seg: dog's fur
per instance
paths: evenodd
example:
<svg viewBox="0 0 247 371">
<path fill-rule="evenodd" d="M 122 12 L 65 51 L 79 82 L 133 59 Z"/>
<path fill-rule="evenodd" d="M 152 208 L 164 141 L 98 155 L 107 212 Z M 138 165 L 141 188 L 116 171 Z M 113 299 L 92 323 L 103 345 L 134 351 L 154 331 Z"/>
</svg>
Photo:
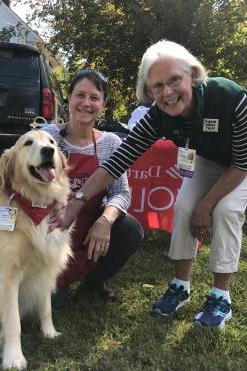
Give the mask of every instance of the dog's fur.
<svg viewBox="0 0 247 371">
<path fill-rule="evenodd" d="M 36 311 L 39 317 L 42 331 L 45 337 L 52 338 L 60 334 L 54 328 L 51 315 L 51 293 L 55 288 L 57 275 L 65 266 L 69 256 L 71 255 L 69 235 L 69 231 L 62 231 L 57 228 L 49 234 L 48 227 L 49 215 L 44 218 L 40 224 L 35 225 L 23 210 L 19 207 L 14 198 L 10 205 L 18 208 L 16 223 L 14 231 L 6 231 L 0 230 L 0 319 L 2 326 L 1 334 L 3 346 L 2 364 L 4 368 L 16 367 L 18 369 L 26 368 L 26 360 L 22 352 L 20 337 L 21 333 L 20 320 L 26 313 Z M 70 189 L 69 181 L 66 175 L 66 162 L 62 154 L 58 149 L 54 139 L 46 132 L 33 130 L 23 135 L 14 146 L 4 152 L 0 160 L 0 206 L 8 206 L 9 196 L 5 193 L 8 187 L 36 204 L 49 204 L 55 201 L 58 208 L 66 204 Z M 44 166 L 45 174 L 51 174 L 42 180 L 36 177 L 30 169 L 39 171 Z M 45 146 L 46 150 L 42 150 Z"/>
</svg>

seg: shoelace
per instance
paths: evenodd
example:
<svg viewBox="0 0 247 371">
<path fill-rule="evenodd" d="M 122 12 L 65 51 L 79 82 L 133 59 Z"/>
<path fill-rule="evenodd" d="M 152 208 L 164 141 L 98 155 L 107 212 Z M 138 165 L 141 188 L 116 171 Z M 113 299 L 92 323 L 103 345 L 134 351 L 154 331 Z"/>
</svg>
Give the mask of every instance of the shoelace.
<svg viewBox="0 0 247 371">
<path fill-rule="evenodd" d="M 169 288 L 169 290 L 162 296 L 167 298 L 169 299 L 173 302 L 176 301 L 179 296 L 179 294 L 183 292 L 184 288 L 185 287 L 181 286 L 178 287 L 174 284 L 172 284 Z"/>
<path fill-rule="evenodd" d="M 211 313 L 212 312 L 216 309 L 221 309 L 222 312 L 227 312 L 229 309 L 229 305 L 226 304 L 222 302 L 223 298 L 222 296 L 218 298 L 215 298 L 209 295 L 205 297 L 207 297 L 207 300 L 203 307 L 202 311 L 207 313 Z"/>
</svg>

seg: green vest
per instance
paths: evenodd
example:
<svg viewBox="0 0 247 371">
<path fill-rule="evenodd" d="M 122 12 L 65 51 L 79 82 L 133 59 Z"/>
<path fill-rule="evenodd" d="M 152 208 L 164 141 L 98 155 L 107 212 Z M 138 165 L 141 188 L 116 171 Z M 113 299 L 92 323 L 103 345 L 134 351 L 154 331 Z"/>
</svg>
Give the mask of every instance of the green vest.
<svg viewBox="0 0 247 371">
<path fill-rule="evenodd" d="M 187 138 L 189 138 L 189 147 L 195 149 L 197 154 L 207 159 L 215 162 L 223 166 L 230 166 L 232 159 L 232 123 L 234 116 L 234 112 L 242 94 L 247 91 L 239 85 L 232 81 L 221 77 L 207 79 L 201 86 L 194 89 L 194 93 L 197 103 L 197 111 L 196 118 L 193 120 L 191 130 L 188 132 L 185 131 L 185 118 L 180 116 L 174 117 L 168 115 L 160 110 L 157 105 L 153 106 L 153 111 L 154 121 L 157 125 L 160 135 L 173 141 L 176 145 L 184 147 Z"/>
</svg>

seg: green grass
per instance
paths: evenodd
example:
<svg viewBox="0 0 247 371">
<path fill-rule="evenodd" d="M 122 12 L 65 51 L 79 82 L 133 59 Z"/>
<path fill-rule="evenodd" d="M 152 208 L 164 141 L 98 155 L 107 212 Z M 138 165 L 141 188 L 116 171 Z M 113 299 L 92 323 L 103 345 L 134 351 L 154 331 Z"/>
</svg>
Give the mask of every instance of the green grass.
<svg viewBox="0 0 247 371">
<path fill-rule="evenodd" d="M 211 277 L 207 268 L 209 249 L 204 245 L 199 253 L 195 266 L 192 284 L 192 294 L 191 303 L 172 317 L 166 318 L 155 317 L 149 313 L 153 300 L 162 294 L 173 274 L 173 265 L 164 255 L 164 249 L 168 250 L 169 238 L 164 233 L 153 232 L 146 238 L 142 248 L 128 263 L 113 281 L 121 298 L 121 303 L 116 304 L 110 303 L 106 304 L 101 301 L 86 297 L 82 297 L 77 301 L 72 297 L 69 303 L 63 311 L 54 313 L 54 321 L 56 328 L 63 333 L 59 338 L 52 340 L 44 339 L 38 329 L 38 323 L 31 320 L 25 320 L 23 326 L 22 341 L 24 353 L 29 362 L 29 370 L 76 370 L 119 371 L 126 370 L 131 371 L 152 370 L 203 370 L 207 371 L 224 370 L 247 370 L 247 365 L 247 292 L 246 288 L 247 276 L 247 239 L 244 237 L 239 273 L 235 275 L 232 285 L 233 310 L 234 314 L 233 318 L 223 331 L 203 329 L 193 326 L 191 322 L 196 311 L 202 304 L 211 285 Z"/>
</svg>

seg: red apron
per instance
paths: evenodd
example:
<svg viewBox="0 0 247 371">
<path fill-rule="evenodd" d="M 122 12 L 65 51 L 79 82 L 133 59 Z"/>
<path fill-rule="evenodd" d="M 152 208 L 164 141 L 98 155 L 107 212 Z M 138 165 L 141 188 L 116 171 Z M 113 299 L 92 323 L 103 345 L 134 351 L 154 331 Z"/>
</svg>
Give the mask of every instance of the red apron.
<svg viewBox="0 0 247 371">
<path fill-rule="evenodd" d="M 61 287 L 67 285 L 84 276 L 96 268 L 97 264 L 91 261 L 88 261 L 87 256 L 88 246 L 82 244 L 87 234 L 89 229 L 97 218 L 100 216 L 100 209 L 103 197 L 106 195 L 106 191 L 92 198 L 92 199 L 83 206 L 76 220 L 72 234 L 72 244 L 73 258 L 71 258 L 66 269 L 58 276 L 57 285 Z M 68 175 L 70 179 L 72 195 L 73 195 L 99 166 L 94 130 L 92 133 L 94 146 L 94 155 L 88 155 L 76 153 L 70 153 L 68 159 L 69 171 Z"/>
</svg>

